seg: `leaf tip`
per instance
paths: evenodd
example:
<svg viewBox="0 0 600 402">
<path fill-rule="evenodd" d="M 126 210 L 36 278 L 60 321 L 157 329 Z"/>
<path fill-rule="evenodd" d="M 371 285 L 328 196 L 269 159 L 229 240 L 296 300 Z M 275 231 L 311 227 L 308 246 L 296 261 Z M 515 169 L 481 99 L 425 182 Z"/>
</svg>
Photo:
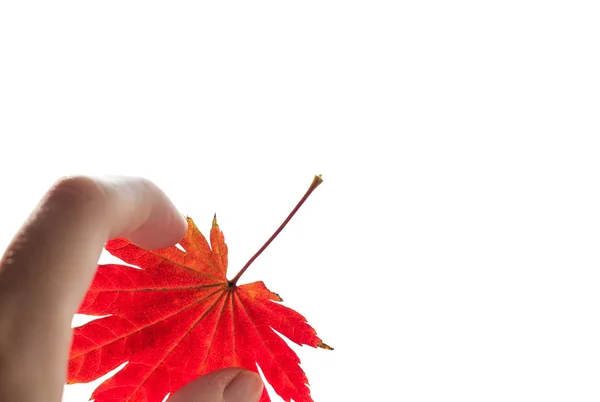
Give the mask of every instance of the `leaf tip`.
<svg viewBox="0 0 600 402">
<path fill-rule="evenodd" d="M 217 219 L 216 212 L 213 217 L 212 224 L 212 228 L 218 228 Z"/>
<path fill-rule="evenodd" d="M 333 348 L 321 341 L 317 346 L 317 348 L 321 348 L 327 350 L 334 350 L 334 348 Z"/>
</svg>

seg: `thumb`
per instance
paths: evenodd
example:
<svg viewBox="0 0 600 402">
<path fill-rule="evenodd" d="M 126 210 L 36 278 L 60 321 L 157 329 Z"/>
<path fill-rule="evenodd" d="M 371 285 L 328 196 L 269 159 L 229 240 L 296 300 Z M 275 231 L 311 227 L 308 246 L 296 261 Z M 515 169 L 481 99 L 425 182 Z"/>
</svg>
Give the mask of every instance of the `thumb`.
<svg viewBox="0 0 600 402">
<path fill-rule="evenodd" d="M 167 402 L 258 402 L 261 396 L 263 389 L 262 380 L 258 374 L 238 368 L 229 368 L 221 370 L 215 371 L 201 377 L 187 384 L 169 398 Z"/>
</svg>

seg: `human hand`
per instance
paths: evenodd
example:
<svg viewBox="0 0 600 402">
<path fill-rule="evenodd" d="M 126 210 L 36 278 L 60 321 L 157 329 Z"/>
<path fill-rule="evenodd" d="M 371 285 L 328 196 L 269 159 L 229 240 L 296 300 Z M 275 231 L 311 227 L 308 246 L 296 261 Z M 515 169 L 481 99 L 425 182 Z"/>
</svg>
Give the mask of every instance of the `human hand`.
<svg viewBox="0 0 600 402">
<path fill-rule="evenodd" d="M 47 401 L 61 401 L 72 334 L 71 321 L 81 302 L 95 273 L 98 259 L 107 240 L 118 237 L 126 237 L 139 246 L 148 249 L 162 248 L 174 245 L 184 237 L 188 225 L 164 193 L 150 181 L 137 178 L 94 179 L 85 177 L 74 177 L 58 181 L 48 192 L 15 237 L 0 260 L 0 400 L 16 402 Z M 201 401 L 206 402 L 255 402 L 259 400 L 263 386 L 259 376 L 246 370 L 232 368 L 213 372 L 185 386 L 168 399 L 173 402 Z"/>
</svg>

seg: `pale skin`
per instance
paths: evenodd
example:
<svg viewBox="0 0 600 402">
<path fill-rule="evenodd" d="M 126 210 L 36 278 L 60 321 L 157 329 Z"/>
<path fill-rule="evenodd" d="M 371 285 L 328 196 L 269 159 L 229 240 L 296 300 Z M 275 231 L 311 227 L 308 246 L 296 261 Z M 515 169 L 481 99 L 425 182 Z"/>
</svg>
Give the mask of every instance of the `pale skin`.
<svg viewBox="0 0 600 402">
<path fill-rule="evenodd" d="M 141 247 L 151 249 L 172 246 L 182 239 L 186 231 L 186 222 L 163 192 L 155 184 L 140 178 L 106 178 L 72 177 L 59 180 L 47 193 L 19 231 L 0 260 L 0 401 L 23 402 L 41 401 L 60 402 L 66 378 L 68 357 L 72 333 L 71 321 L 95 273 L 99 257 L 106 240 L 117 237 L 126 237 Z M 257 374 L 236 368 L 217 371 L 201 377 L 182 388 L 169 398 L 169 402 L 257 402 L 262 392 L 262 382 Z"/>
</svg>

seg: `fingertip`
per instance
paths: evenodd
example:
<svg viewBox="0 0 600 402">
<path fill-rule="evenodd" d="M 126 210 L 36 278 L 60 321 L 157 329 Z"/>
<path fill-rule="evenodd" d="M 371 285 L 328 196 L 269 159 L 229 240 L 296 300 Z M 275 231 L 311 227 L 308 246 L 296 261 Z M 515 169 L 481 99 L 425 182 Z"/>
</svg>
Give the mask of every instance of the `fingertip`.
<svg viewBox="0 0 600 402">
<path fill-rule="evenodd" d="M 187 221 L 175 207 L 173 203 L 157 185 L 147 179 L 131 177 L 110 177 L 101 180 L 106 190 L 111 196 L 112 237 L 125 237 L 140 247 L 150 250 L 164 248 L 177 244 L 185 235 L 187 231 Z"/>
<path fill-rule="evenodd" d="M 154 212 L 142 226 L 126 237 L 135 244 L 147 250 L 152 250 L 164 248 L 172 246 L 176 244 L 184 238 L 188 229 L 188 222 L 171 204 L 171 208 L 165 211 Z"/>
<path fill-rule="evenodd" d="M 250 371 L 243 370 L 238 373 L 225 389 L 223 396 L 223 402 L 258 402 L 263 392 L 263 382 L 259 375 Z"/>
<path fill-rule="evenodd" d="M 175 393 L 169 398 L 169 402 L 182 402 L 193 401 L 216 402 L 258 402 L 263 392 L 263 384 L 259 375 L 250 371 L 239 368 L 226 368 L 209 373 L 187 384 Z"/>
</svg>

